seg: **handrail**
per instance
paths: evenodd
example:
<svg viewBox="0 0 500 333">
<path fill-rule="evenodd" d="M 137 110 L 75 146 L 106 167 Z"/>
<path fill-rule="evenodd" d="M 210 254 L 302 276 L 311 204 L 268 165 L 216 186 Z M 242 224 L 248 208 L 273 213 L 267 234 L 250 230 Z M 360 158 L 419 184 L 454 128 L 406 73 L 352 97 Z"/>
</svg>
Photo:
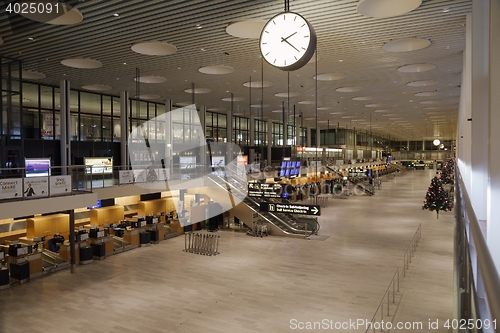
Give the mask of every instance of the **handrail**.
<svg viewBox="0 0 500 333">
<path fill-rule="evenodd" d="M 416 248 L 421 238 L 421 224 L 419 224 L 416 231 L 411 240 L 403 257 L 404 263 L 403 268 L 404 276 L 406 276 L 406 270 L 409 269 L 409 263 L 411 263 L 411 258 L 416 250 Z M 409 250 L 410 252 L 408 256 L 408 254 Z"/>
<path fill-rule="evenodd" d="M 367 323 L 367 329 L 366 327 L 365 333 L 369 331 L 371 327 L 374 333 L 375 331 L 375 326 L 373 325 L 376 319 L 376 317 L 380 309 L 381 315 L 381 320 L 383 320 L 384 314 L 383 308 L 383 304 L 387 295 L 387 316 L 391 315 L 390 314 L 390 291 L 391 285 L 393 289 L 392 298 L 394 304 L 395 302 L 395 297 L 396 291 L 395 284 L 394 284 L 396 276 L 397 276 L 397 292 L 399 292 L 400 288 L 399 273 L 400 267 L 398 267 L 389 284 L 378 306 L 372 319 L 368 325 Z"/>
<path fill-rule="evenodd" d="M 480 226 L 478 222 L 460 172 L 458 166 L 456 166 L 456 173 L 458 177 L 460 185 L 459 188 L 465 202 L 465 209 L 474 244 L 477 255 L 477 261 L 480 274 L 479 275 L 483 282 L 485 294 L 491 317 L 500 324 L 500 278 L 495 268 L 496 267 L 492 258 Z M 500 327 L 496 327 L 495 331 L 500 333 Z"/>
</svg>

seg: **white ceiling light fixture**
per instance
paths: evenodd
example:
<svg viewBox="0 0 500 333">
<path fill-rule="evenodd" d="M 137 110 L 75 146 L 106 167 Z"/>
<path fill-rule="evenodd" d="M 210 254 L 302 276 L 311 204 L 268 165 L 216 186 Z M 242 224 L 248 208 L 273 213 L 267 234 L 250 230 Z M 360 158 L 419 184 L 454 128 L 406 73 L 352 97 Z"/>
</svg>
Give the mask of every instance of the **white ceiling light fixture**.
<svg viewBox="0 0 500 333">
<path fill-rule="evenodd" d="M 234 102 L 239 102 L 244 101 L 244 98 L 242 97 L 233 97 L 232 99 L 229 97 L 225 97 L 227 98 L 222 98 L 222 101 L 229 102 L 233 101 Z"/>
<path fill-rule="evenodd" d="M 421 97 L 428 97 L 441 95 L 442 93 L 438 91 L 431 91 L 429 92 L 423 92 L 415 93 L 414 96 Z"/>
<path fill-rule="evenodd" d="M 433 143 L 435 146 L 439 146 L 441 142 L 439 139 L 435 139 L 434 138 Z"/>
<path fill-rule="evenodd" d="M 206 88 L 193 88 L 195 89 L 190 88 L 189 89 L 185 89 L 184 92 L 193 94 L 203 94 L 210 93 L 211 91 L 210 89 Z"/>
<path fill-rule="evenodd" d="M 315 104 L 315 101 L 309 100 L 301 100 L 303 101 L 299 101 L 298 104 L 305 105 L 310 105 Z"/>
<path fill-rule="evenodd" d="M 375 98 L 371 96 L 359 96 L 357 97 L 353 97 L 352 100 L 359 101 L 365 101 L 372 100 Z"/>
<path fill-rule="evenodd" d="M 243 21 L 232 22 L 226 29 L 226 31 L 229 35 L 240 38 L 253 39 L 259 39 L 262 31 L 267 21 L 263 20 L 245 20 Z"/>
<path fill-rule="evenodd" d="M 113 89 L 111 86 L 102 84 L 94 84 L 92 85 L 88 85 L 82 86 L 82 89 L 93 91 L 108 91 Z"/>
<path fill-rule="evenodd" d="M 408 83 L 407 86 L 415 87 L 430 86 L 439 84 L 439 81 L 433 80 L 422 80 L 420 81 L 413 81 Z"/>
<path fill-rule="evenodd" d="M 330 81 L 341 80 L 346 78 L 346 75 L 339 73 L 323 73 L 325 74 L 320 74 L 313 76 L 313 78 L 319 81 Z"/>
<path fill-rule="evenodd" d="M 62 2 L 57 2 L 57 8 L 55 3 L 53 2 L 51 11 L 50 12 L 46 6 L 45 1 L 41 3 L 45 4 L 42 11 L 42 7 L 36 7 L 34 11 L 32 10 L 20 10 L 19 14 L 24 17 L 33 21 L 47 24 L 56 25 L 73 25 L 82 22 L 83 16 L 79 10 L 75 8 L 72 8 L 68 5 Z M 21 6 L 23 3 L 27 5 L 29 9 L 31 9 L 30 4 L 34 3 L 32 1 L 24 0 L 20 1 Z"/>
<path fill-rule="evenodd" d="M 46 78 L 46 75 L 40 72 L 36 71 L 26 70 L 22 70 L 22 72 L 21 74 L 23 79 L 28 79 L 35 80 L 42 79 Z M 13 75 L 14 77 L 18 77 L 17 72 L 14 72 Z"/>
<path fill-rule="evenodd" d="M 276 93 L 275 96 L 278 97 L 282 97 L 286 98 L 291 97 L 296 97 L 300 95 L 300 93 L 294 92 L 286 93 L 288 92 L 284 92 L 282 93 Z"/>
<path fill-rule="evenodd" d="M 61 61 L 61 64 L 66 66 L 69 67 L 81 69 L 94 69 L 102 67 L 102 63 L 99 61 L 94 59 L 88 58 L 71 58 L 69 59 L 65 59 Z"/>
<path fill-rule="evenodd" d="M 331 110 L 334 108 L 330 106 L 324 106 L 322 107 L 318 107 L 317 110 L 322 111 L 326 111 Z"/>
<path fill-rule="evenodd" d="M 413 73 L 424 72 L 432 70 L 436 68 L 436 65 L 430 64 L 412 64 L 410 65 L 406 65 L 398 68 L 397 70 L 400 72 L 409 73 Z"/>
<path fill-rule="evenodd" d="M 365 107 L 373 108 L 377 108 L 385 106 L 383 105 L 385 104 L 375 103 L 373 104 L 366 104 Z"/>
<path fill-rule="evenodd" d="M 273 86 L 273 83 L 268 81 L 253 81 L 251 82 L 245 82 L 243 85 L 243 86 L 253 88 L 264 88 Z"/>
<path fill-rule="evenodd" d="M 337 92 L 356 92 L 361 91 L 364 89 L 360 87 L 341 87 L 336 89 Z"/>
<path fill-rule="evenodd" d="M 148 42 L 143 42 L 137 43 L 131 46 L 132 50 L 137 53 L 146 55 L 163 56 L 174 54 L 177 52 L 177 48 L 173 45 L 165 42 L 155 41 Z"/>
<path fill-rule="evenodd" d="M 280 109 L 276 109 L 278 110 L 272 110 L 271 112 L 275 113 L 279 113 L 283 111 Z"/>
<path fill-rule="evenodd" d="M 161 97 L 160 95 L 152 94 L 142 94 L 138 96 L 135 97 L 137 98 L 145 100 L 152 100 L 157 99 Z"/>
<path fill-rule="evenodd" d="M 402 39 L 394 40 L 385 44 L 382 48 L 386 51 L 391 52 L 409 52 L 419 50 L 428 47 L 431 43 L 428 39 L 412 38 L 404 38 Z"/>
<path fill-rule="evenodd" d="M 167 81 L 168 80 L 164 77 L 152 75 L 150 76 L 143 76 L 134 78 L 134 81 L 142 83 L 152 84 L 156 84 L 163 83 Z"/>
<path fill-rule="evenodd" d="M 198 71 L 204 74 L 215 75 L 223 75 L 232 73 L 236 70 L 232 67 L 223 65 L 212 65 L 214 66 L 210 66 L 200 67 Z"/>
<path fill-rule="evenodd" d="M 359 14 L 370 17 L 377 18 L 383 18 L 397 16 L 405 14 L 409 12 L 418 8 L 421 4 L 423 0 L 360 0 L 357 6 L 357 10 Z"/>
</svg>

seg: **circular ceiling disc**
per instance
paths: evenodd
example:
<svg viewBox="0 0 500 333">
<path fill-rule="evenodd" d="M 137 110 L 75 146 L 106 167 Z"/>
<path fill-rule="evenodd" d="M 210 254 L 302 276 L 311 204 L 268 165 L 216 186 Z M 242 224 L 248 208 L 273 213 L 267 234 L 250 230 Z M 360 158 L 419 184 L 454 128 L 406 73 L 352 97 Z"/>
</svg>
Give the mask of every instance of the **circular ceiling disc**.
<svg viewBox="0 0 500 333">
<path fill-rule="evenodd" d="M 436 68 L 436 66 L 432 64 L 414 64 L 410 65 L 406 65 L 398 68 L 397 70 L 400 72 L 411 73 L 415 73 L 428 71 L 432 70 Z"/>
<path fill-rule="evenodd" d="M 207 66 L 199 68 L 199 72 L 206 74 L 217 75 L 229 74 L 234 72 L 235 71 L 233 67 L 221 65 L 216 65 L 214 66 Z"/>
<path fill-rule="evenodd" d="M 246 20 L 232 23 L 226 28 L 226 32 L 230 35 L 240 38 L 255 39 L 259 39 L 262 31 L 267 21 L 261 20 Z"/>
<path fill-rule="evenodd" d="M 254 104 L 250 105 L 253 109 L 254 108 L 269 107 L 271 105 L 267 104 L 262 104 L 264 105 L 258 104 Z"/>
<path fill-rule="evenodd" d="M 100 61 L 88 58 L 74 58 L 70 59 L 65 59 L 61 61 L 61 65 L 62 64 L 69 67 L 83 69 L 94 69 L 102 67 L 102 63 Z"/>
<path fill-rule="evenodd" d="M 412 38 L 404 38 L 402 39 L 394 40 L 390 42 L 385 44 L 382 48 L 386 51 L 391 52 L 407 52 L 419 50 L 428 47 L 431 43 L 428 39 Z"/>
<path fill-rule="evenodd" d="M 275 96 L 278 97 L 285 97 L 283 98 L 292 97 L 296 97 L 300 95 L 300 93 L 294 92 L 286 93 L 288 92 L 284 92 L 282 93 L 276 93 Z"/>
<path fill-rule="evenodd" d="M 208 108 L 207 111 L 217 112 L 221 112 L 226 111 L 226 108 L 219 108 L 216 107 L 212 108 Z"/>
<path fill-rule="evenodd" d="M 106 91 L 114 89 L 112 87 L 108 85 L 99 84 L 95 84 L 93 85 L 88 85 L 82 86 L 82 89 L 94 91 Z"/>
<path fill-rule="evenodd" d="M 366 104 L 365 107 L 373 107 L 377 108 L 385 106 L 382 104 Z"/>
<path fill-rule="evenodd" d="M 310 105 L 315 104 L 315 101 L 307 100 L 302 100 L 304 101 L 299 101 L 298 104 L 306 105 Z"/>
<path fill-rule="evenodd" d="M 32 79 L 30 80 L 42 79 L 46 78 L 46 75 L 40 72 L 27 70 L 23 70 L 21 75 L 23 79 Z M 17 77 L 15 73 L 12 75 L 15 77 Z"/>
<path fill-rule="evenodd" d="M 163 83 L 167 81 L 167 79 L 163 77 L 159 76 L 142 76 L 138 78 L 134 78 L 134 81 L 142 83 L 155 84 Z"/>
<path fill-rule="evenodd" d="M 83 20 L 83 16 L 79 10 L 71 7 L 62 2 L 58 2 L 58 7 L 57 11 L 54 4 L 51 12 L 38 10 L 38 7 L 34 13 L 30 13 L 30 10 L 25 11 L 21 10 L 19 14 L 24 17 L 33 21 L 49 24 L 56 25 L 71 25 L 79 23 Z M 29 8 L 31 3 L 35 3 L 32 1 L 28 1 L 22 0 L 19 4 L 27 4 Z M 42 1 L 43 5 L 49 1 Z"/>
<path fill-rule="evenodd" d="M 155 94 L 142 94 L 138 96 L 139 99 L 150 100 L 152 100 L 160 98 L 160 96 Z"/>
<path fill-rule="evenodd" d="M 319 74 L 319 75 L 312 77 L 315 79 L 319 81 L 330 81 L 341 80 L 346 78 L 346 75 L 338 73 L 325 73 L 323 74 Z"/>
<path fill-rule="evenodd" d="M 438 104 L 442 103 L 442 100 L 429 100 L 425 101 L 421 101 L 418 103 L 427 105 L 432 104 Z"/>
<path fill-rule="evenodd" d="M 439 81 L 433 80 L 423 80 L 421 81 L 414 81 L 407 84 L 407 86 L 415 87 L 430 86 L 439 84 Z"/>
<path fill-rule="evenodd" d="M 211 91 L 210 89 L 206 88 L 195 88 L 194 90 L 190 88 L 191 89 L 187 89 L 183 90 L 187 93 L 202 94 L 210 93 Z"/>
<path fill-rule="evenodd" d="M 396 16 L 405 14 L 417 8 L 422 4 L 422 0 L 361 0 L 357 6 L 357 10 L 359 14 L 370 17 L 377 18 L 383 18 Z"/>
<path fill-rule="evenodd" d="M 441 95 L 442 93 L 438 91 L 431 91 L 429 92 L 421 92 L 414 94 L 414 96 L 421 97 L 425 97 Z"/>
<path fill-rule="evenodd" d="M 363 101 L 372 100 L 375 98 L 371 96 L 361 96 L 359 97 L 353 97 L 352 100 L 359 101 Z"/>
<path fill-rule="evenodd" d="M 240 102 L 244 100 L 244 98 L 242 97 L 233 97 L 232 99 L 229 97 L 225 98 L 222 98 L 222 101 L 229 102 L 233 101 L 234 102 Z"/>
<path fill-rule="evenodd" d="M 135 52 L 146 55 L 151 55 L 162 56 L 169 55 L 173 54 L 177 52 L 177 48 L 173 45 L 163 42 L 154 41 L 150 42 L 143 42 L 132 45 L 131 49 Z"/>
<path fill-rule="evenodd" d="M 266 81 L 254 81 L 250 82 L 246 82 L 242 85 L 246 87 L 257 88 L 261 88 L 270 87 L 274 84 L 272 82 Z"/>
<path fill-rule="evenodd" d="M 357 92 L 363 90 L 363 88 L 359 87 L 343 87 L 335 89 L 337 90 L 335 91 L 339 92 Z"/>
</svg>

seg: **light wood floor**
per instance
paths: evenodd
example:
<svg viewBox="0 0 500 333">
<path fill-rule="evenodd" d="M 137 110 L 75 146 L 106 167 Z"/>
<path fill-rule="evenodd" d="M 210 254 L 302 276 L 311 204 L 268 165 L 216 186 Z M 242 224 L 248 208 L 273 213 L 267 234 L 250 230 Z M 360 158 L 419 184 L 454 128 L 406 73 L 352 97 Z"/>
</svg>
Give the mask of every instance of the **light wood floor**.
<svg viewBox="0 0 500 333">
<path fill-rule="evenodd" d="M 403 255 L 418 225 L 422 223 L 422 239 L 408 273 L 402 284 L 402 297 L 396 320 L 422 321 L 426 325 L 429 319 L 443 321 L 453 316 L 452 276 L 453 212 L 441 214 L 439 221 L 435 214 L 421 209 L 427 188 L 435 171 L 411 171 L 382 183 L 382 190 L 372 197 L 352 196 L 345 200 L 330 200 L 330 207 L 323 210 L 320 220 L 322 240 L 308 240 L 274 237 L 254 238 L 238 232 L 220 232 L 220 256 L 208 257 L 184 252 L 184 236 L 178 237 L 148 247 L 135 249 L 86 266 L 78 266 L 74 275 L 67 271 L 58 272 L 0 292 L 0 333 L 92 332 L 123 333 L 210 332 L 244 333 L 251 332 L 292 332 L 291 322 L 318 322 L 324 320 L 342 322 L 371 319 L 397 267 L 403 265 Z M 325 330 L 343 332 L 365 332 L 362 327 L 355 329 Z M 442 328 L 432 332 L 448 332 Z M 315 329 L 308 332 L 318 332 L 324 329 Z"/>
</svg>

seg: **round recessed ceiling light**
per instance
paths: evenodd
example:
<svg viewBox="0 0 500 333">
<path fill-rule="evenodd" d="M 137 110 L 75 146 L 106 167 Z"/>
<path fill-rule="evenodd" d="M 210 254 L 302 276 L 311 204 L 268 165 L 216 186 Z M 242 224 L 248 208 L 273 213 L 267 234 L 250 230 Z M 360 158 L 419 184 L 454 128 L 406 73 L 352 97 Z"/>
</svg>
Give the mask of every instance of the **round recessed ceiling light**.
<svg viewBox="0 0 500 333">
<path fill-rule="evenodd" d="M 172 105 L 179 107 L 183 107 L 191 105 L 191 103 L 187 102 L 177 102 Z"/>
<path fill-rule="evenodd" d="M 226 28 L 226 32 L 230 35 L 240 38 L 255 39 L 259 39 L 262 31 L 267 21 L 263 20 L 245 20 L 243 21 L 233 22 Z"/>
<path fill-rule="evenodd" d="M 373 108 L 383 107 L 384 105 L 385 104 L 381 104 L 375 103 L 377 104 L 366 104 L 365 107 L 375 107 Z"/>
<path fill-rule="evenodd" d="M 148 55 L 162 56 L 169 55 L 173 54 L 177 52 L 177 48 L 173 45 L 168 43 L 156 41 L 152 41 L 150 42 L 143 42 L 132 45 L 131 48 L 133 51 L 141 54 Z"/>
<path fill-rule="evenodd" d="M 438 91 L 431 91 L 429 92 L 422 92 L 414 94 L 415 96 L 420 97 L 425 97 L 441 95 L 442 93 Z"/>
<path fill-rule="evenodd" d="M 212 108 L 207 108 L 207 111 L 217 112 L 221 112 L 226 111 L 226 108 L 221 108 L 216 107 Z"/>
<path fill-rule="evenodd" d="M 46 11 L 36 10 L 32 12 L 29 10 L 25 11 L 21 10 L 19 13 L 20 15 L 33 21 L 49 24 L 56 25 L 71 25 L 79 23 L 83 20 L 83 16 L 79 10 L 71 7 L 62 2 L 58 2 L 58 6 L 56 11 L 54 4 L 52 11 L 44 10 Z M 20 4 L 24 3 L 29 6 L 33 1 L 27 1 L 23 0 Z"/>
<path fill-rule="evenodd" d="M 425 105 L 434 104 L 438 104 L 442 103 L 442 100 L 429 100 L 425 101 L 421 101 L 418 103 L 423 104 L 427 104 Z"/>
<path fill-rule="evenodd" d="M 412 73 L 423 72 L 432 70 L 436 68 L 436 66 L 432 64 L 413 64 L 411 65 L 407 65 L 400 67 L 397 69 L 399 72 Z"/>
<path fill-rule="evenodd" d="M 195 88 L 194 90 L 191 88 L 187 89 L 185 89 L 184 92 L 188 93 L 201 94 L 210 93 L 211 91 L 210 89 L 206 88 Z"/>
<path fill-rule="evenodd" d="M 233 97 L 232 99 L 229 97 L 225 97 L 227 98 L 222 98 L 222 101 L 229 102 L 233 101 L 234 102 L 240 102 L 244 100 L 244 98 L 242 97 Z"/>
<path fill-rule="evenodd" d="M 397 0 L 361 0 L 357 6 L 357 10 L 359 14 L 375 18 L 383 18 L 396 16 L 404 14 L 409 12 L 417 8 L 422 4 L 422 0 L 403 0 L 405 1 Z"/>
<path fill-rule="evenodd" d="M 312 77 L 315 79 L 319 81 L 332 81 L 344 79 L 346 78 L 346 75 L 338 73 L 323 73 L 325 74 L 320 74 L 316 76 Z"/>
<path fill-rule="evenodd" d="M 243 86 L 253 88 L 261 88 L 270 87 L 274 84 L 272 82 L 266 81 L 254 81 L 250 82 L 245 82 L 243 85 Z"/>
<path fill-rule="evenodd" d="M 74 58 L 70 59 L 65 59 L 61 61 L 61 65 L 62 64 L 69 67 L 83 69 L 94 69 L 102 67 L 102 63 L 100 61 L 88 58 Z"/>
<path fill-rule="evenodd" d="M 82 89 L 94 91 L 106 91 L 114 89 L 111 86 L 102 84 L 94 84 L 92 85 L 88 85 L 82 86 Z"/>
<path fill-rule="evenodd" d="M 152 100 L 160 98 L 161 96 L 154 94 L 142 94 L 138 96 L 135 96 L 139 98 L 139 99 L 148 100 Z"/>
<path fill-rule="evenodd" d="M 415 87 L 430 86 L 439 84 L 439 81 L 433 80 L 422 80 L 420 81 L 414 81 L 407 84 L 407 86 Z"/>
<path fill-rule="evenodd" d="M 264 105 L 258 104 L 254 104 L 250 105 L 253 109 L 254 108 L 269 107 L 271 105 L 267 104 L 262 104 Z"/>
<path fill-rule="evenodd" d="M 306 105 L 310 105 L 315 104 L 315 101 L 307 100 L 302 100 L 304 101 L 299 101 L 298 104 Z"/>
<path fill-rule="evenodd" d="M 419 50 L 428 47 L 431 43 L 428 39 L 412 38 L 404 38 L 402 39 L 394 40 L 390 42 L 385 44 L 382 48 L 386 51 L 391 52 L 407 52 Z"/>
<path fill-rule="evenodd" d="M 300 95 L 300 93 L 294 92 L 286 93 L 288 92 L 284 92 L 282 93 L 276 93 L 275 96 L 278 97 L 286 97 L 284 98 L 291 97 L 296 97 Z"/>
<path fill-rule="evenodd" d="M 21 74 L 23 79 L 32 79 L 30 80 L 42 79 L 46 78 L 46 75 L 40 72 L 28 70 L 22 70 L 22 72 Z M 15 77 L 18 77 L 17 73 L 13 73 L 14 78 Z"/>
<path fill-rule="evenodd" d="M 359 97 L 353 97 L 352 100 L 359 101 L 363 101 L 372 100 L 375 98 L 371 96 L 361 96 Z"/>
<path fill-rule="evenodd" d="M 207 66 L 199 68 L 199 72 L 206 74 L 217 75 L 229 74 L 234 72 L 235 71 L 233 67 L 222 65 L 215 65 L 213 66 Z"/>
<path fill-rule="evenodd" d="M 134 78 L 135 81 L 137 82 L 143 83 L 154 84 L 163 83 L 167 81 L 166 77 L 165 79 L 164 77 L 151 75 L 152 76 L 142 76 L 138 78 Z"/>
<path fill-rule="evenodd" d="M 337 90 L 335 91 L 339 92 L 357 92 L 363 90 L 363 88 L 359 87 L 343 87 L 335 89 Z"/>
</svg>

